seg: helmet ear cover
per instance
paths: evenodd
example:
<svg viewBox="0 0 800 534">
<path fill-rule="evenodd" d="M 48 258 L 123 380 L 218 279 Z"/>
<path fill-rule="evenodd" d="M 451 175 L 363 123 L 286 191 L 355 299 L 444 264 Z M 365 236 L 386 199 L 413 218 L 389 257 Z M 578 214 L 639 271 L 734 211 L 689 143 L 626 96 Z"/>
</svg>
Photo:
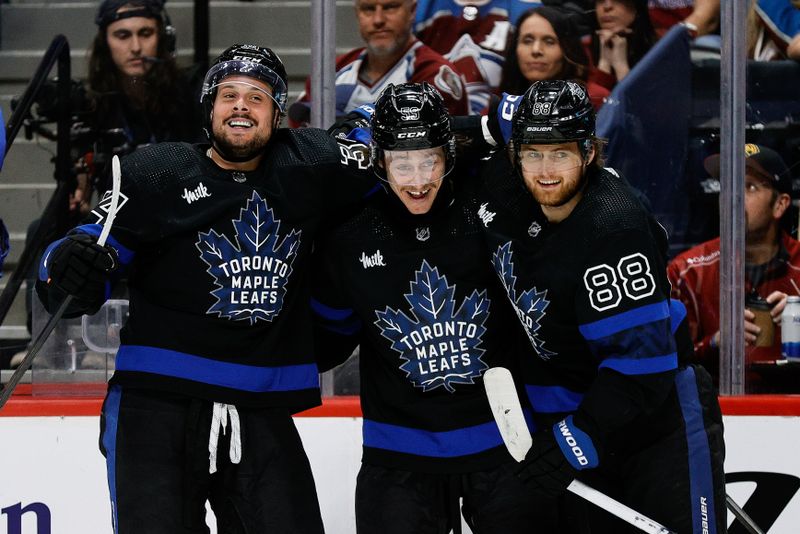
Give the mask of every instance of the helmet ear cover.
<svg viewBox="0 0 800 534">
<path fill-rule="evenodd" d="M 212 113 L 217 88 L 226 77 L 237 75 L 250 77 L 263 82 L 273 88 L 270 97 L 274 102 L 277 110 L 276 117 L 276 126 L 285 112 L 288 95 L 288 86 L 285 68 L 279 57 L 269 48 L 245 44 L 237 44 L 230 47 L 219 56 L 208 70 L 203 83 L 200 99 L 203 116 L 203 127 L 208 138 L 212 137 L 211 122 Z"/>
<path fill-rule="evenodd" d="M 444 147 L 446 163 L 444 177 L 450 172 L 455 164 L 455 139 L 452 132 L 450 115 L 439 92 L 427 82 L 417 83 L 390 84 L 382 93 L 375 104 L 375 111 L 371 120 L 372 141 L 370 145 L 370 158 L 373 170 L 377 176 L 383 180 L 387 179 L 384 159 L 386 150 L 417 150 Z"/>
</svg>

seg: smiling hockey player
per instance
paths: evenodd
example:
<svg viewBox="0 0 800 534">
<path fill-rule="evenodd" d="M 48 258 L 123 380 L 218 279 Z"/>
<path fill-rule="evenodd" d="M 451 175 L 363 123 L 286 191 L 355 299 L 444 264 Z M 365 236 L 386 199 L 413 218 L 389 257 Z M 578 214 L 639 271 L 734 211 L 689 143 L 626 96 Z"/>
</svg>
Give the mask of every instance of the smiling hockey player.
<svg viewBox="0 0 800 534">
<path fill-rule="evenodd" d="M 725 533 L 724 450 L 720 409 L 707 371 L 687 364 L 692 348 L 681 304 L 669 300 L 670 289 L 666 276 L 666 232 L 646 211 L 623 179 L 599 163 L 600 145 L 594 134 L 595 113 L 583 87 L 567 80 L 534 83 L 520 100 L 512 121 L 510 156 L 499 151 L 485 168 L 484 210 L 496 214 L 486 226 L 494 267 L 528 335 L 530 368 L 525 385 L 536 421 L 545 429 L 537 433 L 518 475 L 532 488 L 544 495 L 562 496 L 574 477 L 680 533 Z M 591 532 L 639 532 L 599 509 L 590 508 Z"/>
<path fill-rule="evenodd" d="M 90 221 L 46 250 L 37 289 L 50 310 L 68 293 L 75 296 L 69 315 L 96 311 L 105 299 L 109 276 L 119 264 L 129 272 L 130 311 L 103 410 L 101 448 L 106 457 L 115 533 L 206 533 L 205 502 L 210 501 L 220 533 L 269 532 L 321 534 L 323 528 L 310 467 L 290 414 L 320 403 L 318 375 L 311 339 L 307 264 L 315 235 L 329 211 L 359 200 L 375 180 L 346 179 L 340 158 L 357 163 L 358 158 L 318 129 L 292 130 L 277 128 L 286 106 L 286 74 L 282 62 L 270 49 L 252 45 L 236 45 L 223 52 L 206 75 L 202 96 L 203 118 L 211 146 L 165 143 L 142 149 L 122 161 L 122 196 L 107 247 L 98 247 L 95 239 L 108 213 L 108 198 L 100 202 Z"/>
<path fill-rule="evenodd" d="M 363 457 L 356 490 L 356 530 L 363 534 L 443 534 L 460 530 L 459 497 L 464 499 L 464 516 L 475 534 L 528 533 L 537 524 L 550 531 L 554 508 L 537 499 L 514 475 L 514 462 L 507 453 L 491 413 L 481 378 L 488 367 L 505 364 L 526 341 L 489 263 L 470 180 L 456 164 L 450 119 L 441 96 L 428 83 L 389 86 L 377 101 L 372 122 L 372 166 L 385 182 L 385 190 L 371 197 L 364 209 L 334 230 L 324 249 L 325 274 L 315 286 L 315 310 L 319 325 L 316 331 L 324 368 L 343 362 L 360 342 L 361 399 L 363 412 Z"/>
</svg>

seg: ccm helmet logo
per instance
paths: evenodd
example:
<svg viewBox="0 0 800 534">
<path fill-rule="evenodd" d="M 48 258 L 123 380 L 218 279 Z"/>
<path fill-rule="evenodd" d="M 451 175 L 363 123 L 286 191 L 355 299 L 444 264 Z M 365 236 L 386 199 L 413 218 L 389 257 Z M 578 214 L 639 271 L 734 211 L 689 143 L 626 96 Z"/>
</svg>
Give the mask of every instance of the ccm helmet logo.
<svg viewBox="0 0 800 534">
<path fill-rule="evenodd" d="M 545 132 L 550 131 L 552 130 L 552 126 L 530 126 L 526 128 L 526 131 L 533 132 Z"/>
<path fill-rule="evenodd" d="M 426 137 L 427 132 L 423 131 L 417 132 L 401 132 L 397 134 L 397 139 L 412 139 Z"/>
</svg>

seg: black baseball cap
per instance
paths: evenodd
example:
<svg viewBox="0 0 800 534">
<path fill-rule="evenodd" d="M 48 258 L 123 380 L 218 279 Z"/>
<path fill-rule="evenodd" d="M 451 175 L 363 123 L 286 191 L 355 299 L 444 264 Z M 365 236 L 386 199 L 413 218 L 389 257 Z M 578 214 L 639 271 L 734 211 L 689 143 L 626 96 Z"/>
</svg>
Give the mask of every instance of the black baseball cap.
<svg viewBox="0 0 800 534">
<path fill-rule="evenodd" d="M 777 191 L 791 195 L 792 189 L 792 178 L 787 166 L 779 154 L 771 148 L 761 145 L 748 143 L 744 147 L 745 157 L 745 165 L 767 180 Z M 704 159 L 704 168 L 714 178 L 720 179 L 720 154 L 714 154 Z"/>
<path fill-rule="evenodd" d="M 99 7 L 95 18 L 95 22 L 102 30 L 112 23 L 125 18 L 140 17 L 160 19 L 164 8 L 165 0 L 104 0 Z M 129 5 L 131 9 L 118 13 L 118 9 Z"/>
</svg>

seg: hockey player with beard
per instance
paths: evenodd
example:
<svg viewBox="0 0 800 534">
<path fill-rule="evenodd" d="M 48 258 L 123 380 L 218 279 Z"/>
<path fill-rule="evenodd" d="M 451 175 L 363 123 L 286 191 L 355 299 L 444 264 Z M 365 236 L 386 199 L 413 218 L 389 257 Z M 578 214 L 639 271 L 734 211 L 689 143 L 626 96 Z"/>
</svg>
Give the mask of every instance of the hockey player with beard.
<svg viewBox="0 0 800 534">
<path fill-rule="evenodd" d="M 505 449 L 487 401 L 481 376 L 490 366 L 503 365 L 526 341 L 488 261 L 472 180 L 455 163 L 454 140 L 444 100 L 434 88 L 425 82 L 389 85 L 376 102 L 371 124 L 371 160 L 374 171 L 384 182 L 384 190 L 370 197 L 363 209 L 333 230 L 325 244 L 320 263 L 326 266 L 314 290 L 315 334 L 323 369 L 343 362 L 360 343 L 361 402 L 363 413 L 363 457 L 356 490 L 356 526 L 360 534 L 443 534 L 460 531 L 459 498 L 463 498 L 463 515 L 475 534 L 555 532 L 553 500 L 536 498 L 514 475 L 516 465 Z"/>
<path fill-rule="evenodd" d="M 521 99 L 506 101 L 507 115 L 517 105 L 512 121 L 509 151 L 496 153 L 487 165 L 481 199 L 484 214 L 493 214 L 486 227 L 493 265 L 530 339 L 525 385 L 539 430 L 533 437 L 533 445 L 519 470 L 519 477 L 539 494 L 562 497 L 569 483 L 576 478 L 680 533 L 718 533 L 726 531 L 723 459 L 724 448 L 720 410 L 710 377 L 702 367 L 689 365 L 692 347 L 681 304 L 669 300 L 670 288 L 666 276 L 666 233 L 638 201 L 625 180 L 600 164 L 600 144 L 594 134 L 595 114 L 584 89 L 572 81 L 536 81 Z M 592 532 L 638 532 L 597 507 L 586 511 Z"/>
<path fill-rule="evenodd" d="M 106 196 L 92 213 L 91 220 L 48 248 L 43 258 L 37 290 L 48 308 L 55 309 L 66 293 L 74 296 L 67 317 L 95 312 L 105 300 L 110 278 L 123 271 L 129 276 L 130 316 L 120 335 L 122 342 L 102 412 L 100 446 L 106 458 L 115 533 L 146 532 L 150 534 L 207 533 L 204 504 L 209 500 L 220 533 L 263 532 L 322 533 L 323 527 L 310 467 L 290 414 L 320 403 L 318 372 L 311 342 L 308 263 L 315 234 L 332 210 L 360 200 L 375 180 L 347 179 L 339 159 L 366 166 L 365 158 L 316 129 L 293 130 L 277 128 L 286 106 L 287 84 L 284 65 L 270 49 L 252 45 L 234 45 L 221 55 L 207 73 L 202 91 L 203 120 L 211 146 L 167 142 L 142 149 L 122 160 L 122 196 L 106 247 L 95 243 L 111 203 Z"/>
</svg>

